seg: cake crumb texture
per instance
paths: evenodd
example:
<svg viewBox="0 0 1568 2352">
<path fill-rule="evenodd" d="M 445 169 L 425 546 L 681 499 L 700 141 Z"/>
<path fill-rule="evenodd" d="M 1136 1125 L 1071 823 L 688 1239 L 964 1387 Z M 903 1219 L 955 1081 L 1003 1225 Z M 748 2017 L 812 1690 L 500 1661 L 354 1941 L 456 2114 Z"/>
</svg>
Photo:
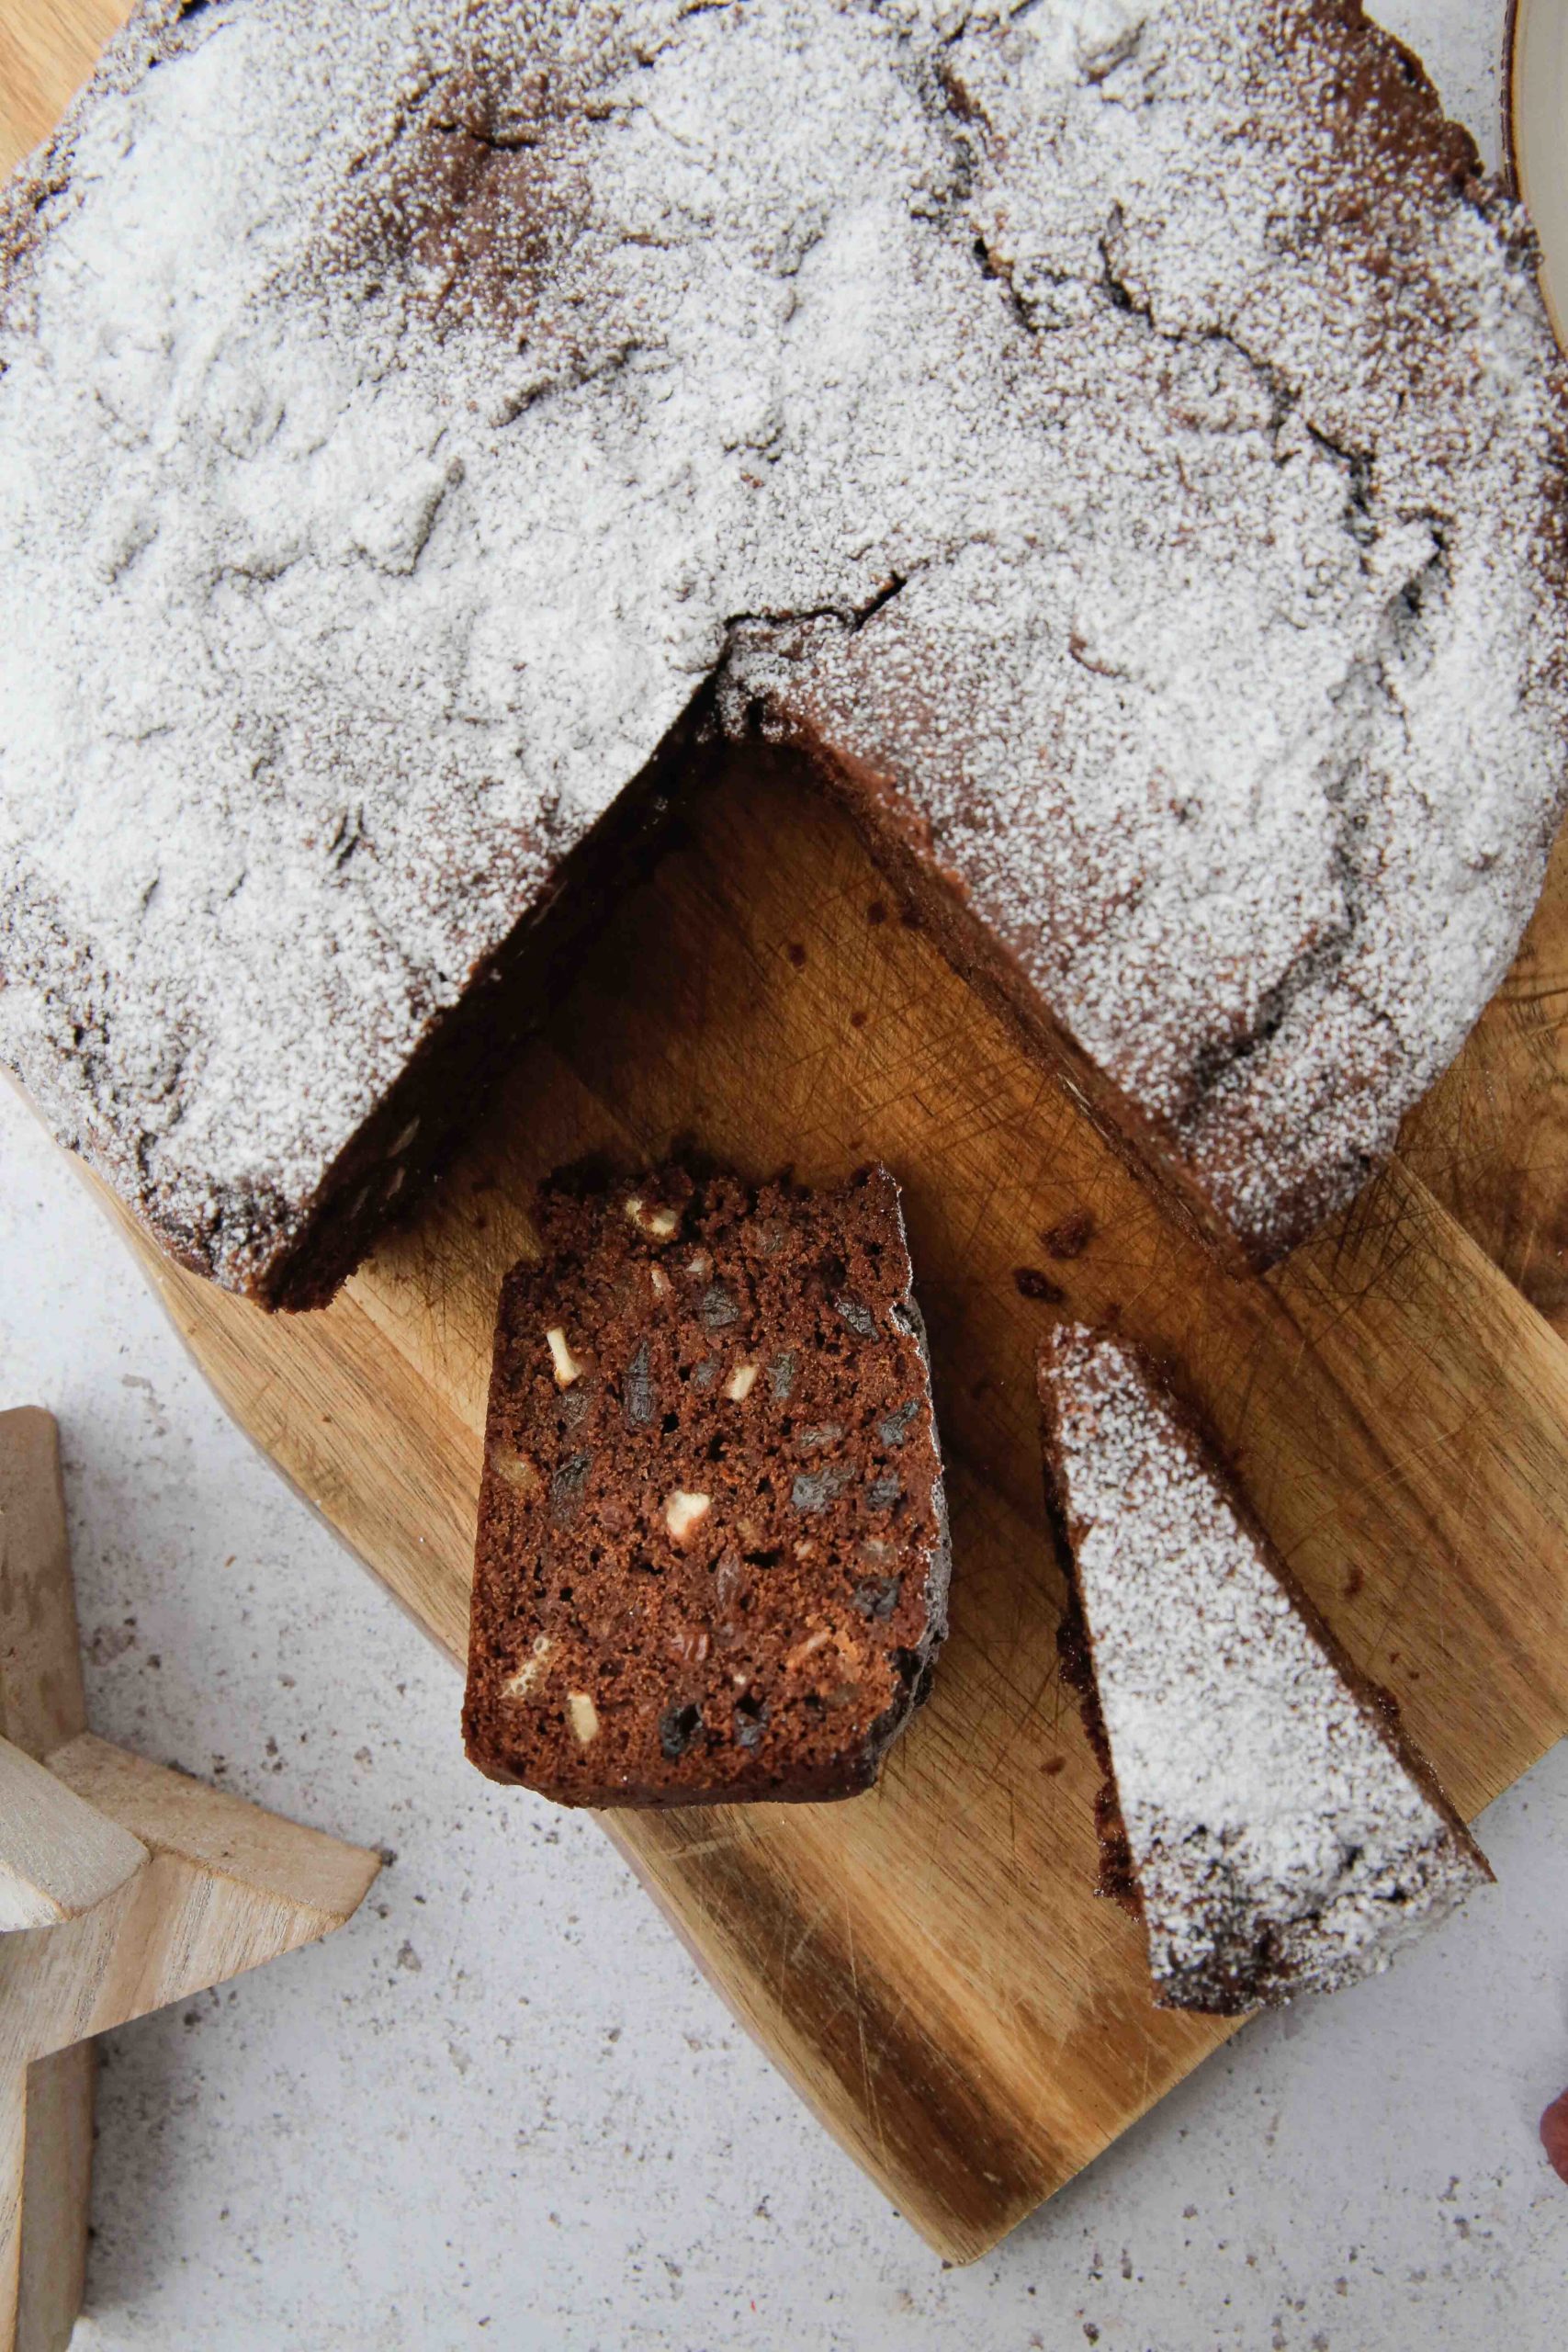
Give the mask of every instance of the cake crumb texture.
<svg viewBox="0 0 1568 2352">
<path fill-rule="evenodd" d="M 876 1168 L 826 1193 L 669 1167 L 624 1182 L 565 1178 L 540 1196 L 543 1258 L 509 1276 L 499 1311 L 477 1546 L 465 1731 L 469 1758 L 495 1779 L 521 1781 L 564 1803 L 604 1805 L 842 1797 L 863 1790 L 928 1684 L 945 1628 L 949 1560 L 946 1510 L 923 1328 L 915 1304 L 897 1184 Z"/>
</svg>

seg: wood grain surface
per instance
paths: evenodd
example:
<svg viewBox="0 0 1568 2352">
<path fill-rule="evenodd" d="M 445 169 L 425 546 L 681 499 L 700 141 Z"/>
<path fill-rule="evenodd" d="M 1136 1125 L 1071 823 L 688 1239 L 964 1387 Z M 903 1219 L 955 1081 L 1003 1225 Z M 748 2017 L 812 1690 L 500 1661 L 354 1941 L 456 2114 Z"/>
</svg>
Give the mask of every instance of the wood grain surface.
<svg viewBox="0 0 1568 2352">
<path fill-rule="evenodd" d="M 833 1178 L 874 1153 L 901 1176 L 952 1471 L 954 1627 L 930 1705 L 892 1755 L 880 1789 L 847 1805 L 604 1817 L 604 1825 L 721 1991 L 831 2130 L 942 2254 L 973 2258 L 1090 2158 L 1224 2038 L 1224 2025 L 1154 2011 L 1136 1927 L 1094 1896 L 1093 1764 L 1055 1659 L 1061 1581 L 1044 1530 L 1031 1372 L 1034 1341 L 1054 1315 L 1107 1317 L 1178 1362 L 1237 1459 L 1265 1522 L 1359 1665 L 1389 1688 L 1461 1808 L 1473 1815 L 1568 1727 L 1568 1351 L 1541 1312 L 1564 1318 L 1561 1013 L 1568 981 L 1568 871 L 1562 864 L 1510 990 L 1408 1136 L 1409 1152 L 1331 1229 L 1265 1283 L 1221 1275 L 908 923 L 841 819 L 785 775 L 740 765 L 697 801 L 652 879 L 622 905 L 539 1038 L 511 1058 L 470 1146 L 415 1227 L 391 1237 L 325 1314 L 270 1321 L 159 1259 L 115 1206 L 180 1329 L 234 1414 L 446 1651 L 463 1651 L 491 1323 L 502 1271 L 531 1241 L 526 1203 L 540 1173 L 589 1148 L 642 1157 L 687 1136 L 749 1170 Z M 36 18 L 30 0 L 0 0 L 0 24 Z"/>
<path fill-rule="evenodd" d="M 272 1321 L 139 1249 L 186 1339 L 236 1415 L 447 1651 L 463 1651 L 491 1317 L 503 1269 L 531 1243 L 526 1204 L 537 1175 L 584 1149 L 658 1153 L 684 1132 L 754 1170 L 790 1161 L 809 1180 L 879 1153 L 901 1174 L 953 1475 L 954 1626 L 929 1708 L 892 1755 L 880 1790 L 851 1805 L 609 1817 L 604 1824 L 723 1993 L 830 2127 L 935 2246 L 955 2259 L 977 2255 L 1217 2044 L 1224 2027 L 1153 2010 L 1136 1928 L 1094 1896 L 1093 1764 L 1055 1663 L 1060 1578 L 1044 1531 L 1030 1363 L 1053 1315 L 1106 1318 L 1179 1362 L 1238 1460 L 1265 1521 L 1359 1664 L 1390 1689 L 1463 1809 L 1475 1812 L 1568 1726 L 1568 1349 L 1423 1182 L 1395 1166 L 1328 1232 L 1263 1283 L 1219 1274 L 899 912 L 841 818 L 795 782 L 768 771 L 736 775 L 692 806 L 682 840 L 623 907 L 543 1035 L 515 1058 L 466 1155 L 414 1228 L 392 1236 L 326 1314 Z"/>
</svg>

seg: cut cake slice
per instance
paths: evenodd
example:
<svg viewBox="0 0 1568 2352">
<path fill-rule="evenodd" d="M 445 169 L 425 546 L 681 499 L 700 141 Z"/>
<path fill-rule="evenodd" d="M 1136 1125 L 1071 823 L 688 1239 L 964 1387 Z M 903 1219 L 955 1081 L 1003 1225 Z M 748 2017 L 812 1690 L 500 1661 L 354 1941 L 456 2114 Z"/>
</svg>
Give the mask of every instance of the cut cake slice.
<svg viewBox="0 0 1568 2352">
<path fill-rule="evenodd" d="M 1136 1900 L 1145 1928 L 1158 2005 L 1231 2015 L 1306 1991 L 1329 1991 L 1376 1971 L 1491 1872 L 1480 1850 L 1376 1693 L 1359 1677 L 1300 1590 L 1211 1448 L 1149 1363 L 1122 1340 L 1064 1325 L 1042 1347 L 1039 1367 L 1049 1498 L 1065 1543 L 1073 1597 L 1062 1645 L 1108 1779 L 1100 1816 L 1109 1871 Z"/>
<path fill-rule="evenodd" d="M 630 1181 L 552 1185 L 538 1205 L 544 1261 L 514 1269 L 502 1295 L 487 1430 L 465 1723 L 469 1758 L 491 1778 L 522 1781 L 562 1803 L 615 1805 L 841 1797 L 865 1788 L 926 1687 L 945 1625 L 948 1543 L 940 1454 L 897 1183 L 878 1167 L 821 1193 L 669 1167 Z"/>
</svg>

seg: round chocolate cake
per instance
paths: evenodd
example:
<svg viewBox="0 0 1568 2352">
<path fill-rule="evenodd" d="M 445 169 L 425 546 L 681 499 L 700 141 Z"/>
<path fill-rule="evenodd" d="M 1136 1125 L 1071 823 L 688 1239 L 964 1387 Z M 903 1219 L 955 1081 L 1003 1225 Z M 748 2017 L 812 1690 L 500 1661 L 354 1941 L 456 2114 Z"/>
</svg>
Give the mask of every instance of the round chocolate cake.
<svg viewBox="0 0 1568 2352">
<path fill-rule="evenodd" d="M 1404 53 L 1343 0 L 1041 0 L 1031 7 L 875 0 L 400 0 L 353 9 L 312 0 L 147 0 L 52 145 L 11 183 L 0 230 L 0 1052 L 51 1120 L 190 1261 L 275 1304 L 327 1295 L 393 1201 L 407 1200 L 469 1089 L 452 1080 L 534 932 L 604 894 L 590 856 L 630 808 L 725 730 L 795 745 L 974 976 L 1207 1229 L 1267 1260 L 1348 1195 L 1476 1018 L 1517 944 L 1562 804 L 1565 722 L 1562 376 L 1537 293 L 1529 233 Z"/>
</svg>

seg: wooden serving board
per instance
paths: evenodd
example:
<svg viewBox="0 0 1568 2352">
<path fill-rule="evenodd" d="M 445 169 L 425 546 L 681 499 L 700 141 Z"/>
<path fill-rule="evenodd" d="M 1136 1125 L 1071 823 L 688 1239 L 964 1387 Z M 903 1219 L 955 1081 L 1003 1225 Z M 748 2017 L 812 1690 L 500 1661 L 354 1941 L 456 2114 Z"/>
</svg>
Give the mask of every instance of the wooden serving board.
<svg viewBox="0 0 1568 2352">
<path fill-rule="evenodd" d="M 502 1272 L 531 1242 L 526 1205 L 538 1175 L 587 1149 L 655 1154 L 683 1136 L 758 1172 L 788 1162 L 813 1180 L 881 1155 L 902 1178 L 952 1475 L 954 1625 L 931 1703 L 892 1754 L 880 1789 L 848 1805 L 604 1817 L 604 1825 L 722 1993 L 837 2136 L 943 2255 L 974 2258 L 1095 2154 L 1223 2039 L 1226 2027 L 1152 2008 L 1138 1928 L 1094 1895 L 1093 1764 L 1054 1650 L 1062 1585 L 1044 1532 L 1031 1367 L 1035 1340 L 1055 1314 L 1104 1318 L 1182 1361 L 1274 1535 L 1360 1667 L 1390 1688 L 1461 1807 L 1477 1812 L 1568 1727 L 1568 1348 L 1509 1275 L 1568 1325 L 1562 1251 L 1564 1094 L 1558 1021 L 1568 983 L 1568 868 L 1562 862 L 1513 989 L 1411 1130 L 1408 1153 L 1336 1226 L 1265 1283 L 1221 1276 L 901 914 L 840 817 L 785 776 L 758 764 L 694 803 L 656 875 L 620 907 L 540 1038 L 513 1057 L 470 1147 L 416 1226 L 391 1238 L 324 1314 L 271 1320 L 168 1265 L 119 1214 L 180 1329 L 234 1414 L 441 1645 L 462 1655 L 491 1321 Z M 63 19 L 34 0 L 0 0 L 0 74 L 12 28 Z"/>
</svg>

